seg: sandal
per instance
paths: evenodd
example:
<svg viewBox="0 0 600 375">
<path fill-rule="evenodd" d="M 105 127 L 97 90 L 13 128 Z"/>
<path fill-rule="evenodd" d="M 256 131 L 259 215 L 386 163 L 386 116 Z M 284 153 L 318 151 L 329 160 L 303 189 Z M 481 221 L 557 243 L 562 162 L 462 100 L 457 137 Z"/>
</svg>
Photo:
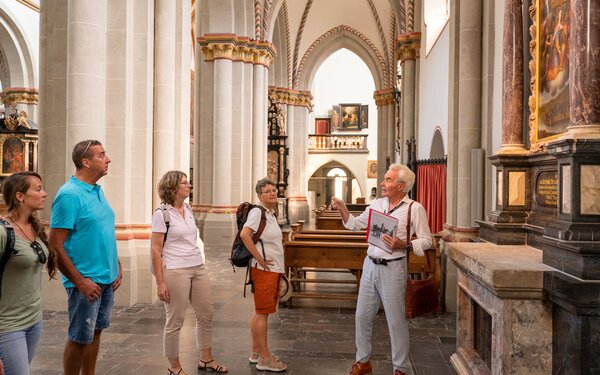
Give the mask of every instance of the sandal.
<svg viewBox="0 0 600 375">
<path fill-rule="evenodd" d="M 228 369 L 217 362 L 213 359 L 209 361 L 206 361 L 200 360 L 201 364 L 198 365 L 198 370 L 206 371 L 210 370 L 217 373 L 227 373 Z M 215 366 L 216 367 L 209 366 L 209 364 L 214 362 Z"/>
<path fill-rule="evenodd" d="M 178 375 L 183 371 L 182 367 L 177 373 L 173 372 L 170 368 L 168 368 L 168 372 L 167 375 Z"/>
</svg>

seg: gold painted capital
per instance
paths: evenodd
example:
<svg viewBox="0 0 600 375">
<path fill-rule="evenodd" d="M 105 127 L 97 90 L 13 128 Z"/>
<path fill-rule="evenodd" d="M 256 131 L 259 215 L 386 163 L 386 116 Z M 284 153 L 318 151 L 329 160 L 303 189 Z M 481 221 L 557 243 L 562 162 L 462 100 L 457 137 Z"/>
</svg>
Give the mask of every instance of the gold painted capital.
<svg viewBox="0 0 600 375">
<path fill-rule="evenodd" d="M 388 88 L 376 91 L 375 91 L 373 96 L 375 100 L 377 107 L 392 105 L 394 102 L 394 88 Z"/>
<path fill-rule="evenodd" d="M 311 110 L 313 105 L 312 101 L 313 97 L 310 91 L 302 91 L 279 87 L 273 86 L 269 86 L 268 95 L 271 100 L 276 103 L 280 103 L 295 106 L 305 107 Z"/>
<path fill-rule="evenodd" d="M 421 39 L 421 32 L 411 32 L 411 33 L 399 35 L 396 41 L 397 59 L 401 61 L 411 60 L 415 60 L 420 57 Z"/>
<path fill-rule="evenodd" d="M 37 104 L 39 100 L 39 94 L 37 89 L 29 88 L 20 88 L 16 87 L 14 88 L 9 88 L 1 92 L 0 93 L 0 101 L 6 105 L 14 106 L 18 103 L 31 104 Z"/>
<path fill-rule="evenodd" d="M 262 65 L 268 68 L 276 54 L 276 50 L 272 43 L 264 41 L 253 40 L 246 37 L 241 37 L 234 34 L 205 34 L 204 36 L 196 38 L 199 45 L 205 61 L 213 61 L 217 59 L 226 59 L 259 65 Z"/>
</svg>

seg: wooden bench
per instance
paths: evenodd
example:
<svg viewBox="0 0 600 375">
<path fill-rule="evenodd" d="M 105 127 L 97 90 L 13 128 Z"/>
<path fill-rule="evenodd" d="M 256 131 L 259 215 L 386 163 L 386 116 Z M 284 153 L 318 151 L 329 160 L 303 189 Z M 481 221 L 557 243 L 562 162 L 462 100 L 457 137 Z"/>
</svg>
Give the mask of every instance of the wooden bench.
<svg viewBox="0 0 600 375">
<path fill-rule="evenodd" d="M 294 298 L 345 299 L 354 301 L 357 297 L 358 287 L 362 271 L 362 267 L 368 246 L 366 242 L 347 242 L 285 241 L 285 264 L 286 272 L 294 288 L 290 302 Z M 358 286 L 352 293 L 332 293 L 303 291 L 301 285 L 305 283 L 336 284 L 353 284 Z M 355 280 L 343 280 L 331 278 L 310 278 L 306 277 L 306 272 L 340 272 L 338 271 L 349 272 L 354 275 Z"/>
</svg>

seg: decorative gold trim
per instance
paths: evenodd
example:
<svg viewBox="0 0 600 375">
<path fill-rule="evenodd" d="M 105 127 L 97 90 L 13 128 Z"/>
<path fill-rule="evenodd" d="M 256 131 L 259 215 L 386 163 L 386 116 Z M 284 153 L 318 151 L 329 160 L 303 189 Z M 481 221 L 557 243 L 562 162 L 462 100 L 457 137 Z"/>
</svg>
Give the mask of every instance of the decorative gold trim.
<svg viewBox="0 0 600 375">
<path fill-rule="evenodd" d="M 269 86 L 268 93 L 269 98 L 275 103 L 280 103 L 295 106 L 299 106 L 309 108 L 307 109 L 312 110 L 313 105 L 312 101 L 313 97 L 310 91 L 302 91 L 279 87 L 273 86 Z"/>
<path fill-rule="evenodd" d="M 39 94 L 38 90 L 33 88 L 29 88 L 13 87 L 0 92 L 0 101 L 6 105 L 14 106 L 18 103 L 33 104 L 37 104 L 39 100 Z"/>
<path fill-rule="evenodd" d="M 375 100 L 376 105 L 379 107 L 383 106 L 392 105 L 394 102 L 394 88 L 388 88 L 376 91 L 375 91 L 373 96 Z"/>
<path fill-rule="evenodd" d="M 420 57 L 421 39 L 421 32 L 412 32 L 407 34 L 399 35 L 396 42 L 397 59 L 402 61 L 411 60 L 415 60 Z"/>
<path fill-rule="evenodd" d="M 276 50 L 272 43 L 250 39 L 246 37 L 241 37 L 234 34 L 206 34 L 196 39 L 200 47 L 205 61 L 213 61 L 217 59 L 226 59 L 259 65 L 263 65 L 268 68 L 276 54 Z"/>
</svg>

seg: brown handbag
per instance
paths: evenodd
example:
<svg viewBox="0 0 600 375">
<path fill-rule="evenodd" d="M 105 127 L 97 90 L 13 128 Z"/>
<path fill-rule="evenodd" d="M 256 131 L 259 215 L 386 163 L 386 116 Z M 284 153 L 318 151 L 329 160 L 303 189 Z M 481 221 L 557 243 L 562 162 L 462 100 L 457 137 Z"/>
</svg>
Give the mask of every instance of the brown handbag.
<svg viewBox="0 0 600 375">
<path fill-rule="evenodd" d="M 405 300 L 406 316 L 410 318 L 435 312 L 439 310 L 439 292 L 434 279 L 434 269 L 431 264 L 430 257 L 425 254 L 427 260 L 428 268 L 424 278 L 419 280 L 413 279 L 408 275 Z M 411 238 L 410 234 L 411 222 L 411 211 L 412 201 L 408 208 L 407 219 L 407 242 Z M 407 249 L 407 273 L 408 268 L 410 253 L 413 249 Z"/>
</svg>

